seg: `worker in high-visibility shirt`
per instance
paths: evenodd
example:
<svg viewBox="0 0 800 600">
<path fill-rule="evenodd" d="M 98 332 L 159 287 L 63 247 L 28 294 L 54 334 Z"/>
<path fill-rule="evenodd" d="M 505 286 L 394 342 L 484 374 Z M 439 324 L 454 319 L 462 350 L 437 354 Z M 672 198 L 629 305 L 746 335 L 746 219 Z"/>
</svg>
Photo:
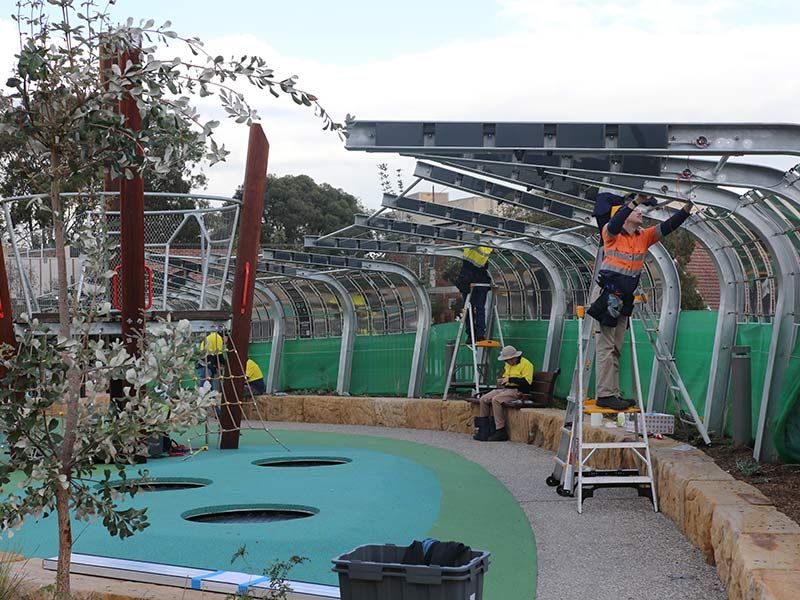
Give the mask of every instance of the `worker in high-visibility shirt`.
<svg viewBox="0 0 800 600">
<path fill-rule="evenodd" d="M 468 296 L 472 291 L 470 299 L 472 309 L 474 334 L 475 338 L 472 342 L 478 342 L 485 339 L 486 328 L 485 319 L 485 307 L 486 299 L 489 289 L 488 285 L 473 286 L 476 284 L 492 284 L 488 271 L 488 263 L 489 257 L 493 250 L 488 247 L 478 246 L 476 247 L 468 247 L 463 250 L 462 266 L 455 283 L 460 292 L 465 304 Z M 467 323 L 468 336 L 472 333 Z"/>
<path fill-rule="evenodd" d="M 507 441 L 509 437 L 506 427 L 506 409 L 505 404 L 522 398 L 523 394 L 530 392 L 534 376 L 534 364 L 522 356 L 523 352 L 512 346 L 508 345 L 502 348 L 498 360 L 505 362 L 503 374 L 497 381 L 497 388 L 488 392 L 480 397 L 480 416 L 475 418 L 476 433 L 472 438 L 479 441 Z M 490 416 L 493 414 L 495 431 L 492 431 Z"/>
<path fill-rule="evenodd" d="M 253 360 L 248 358 L 246 365 L 246 376 L 247 384 L 245 387 L 245 395 L 250 396 L 262 395 L 266 393 L 266 385 L 263 378 L 263 374 L 258 364 Z"/>
<path fill-rule="evenodd" d="M 204 382 L 208 381 L 213 389 L 219 391 L 219 379 L 221 371 L 224 367 L 226 362 L 225 353 L 227 349 L 227 336 L 222 329 L 209 333 L 206 337 L 200 344 L 200 350 L 206 354 L 196 366 L 196 371 L 198 379 L 198 385 L 203 385 Z"/>
<path fill-rule="evenodd" d="M 655 205 L 655 200 L 641 194 L 630 194 L 624 198 L 618 195 L 602 192 L 597 195 L 594 213 L 601 228 L 603 244 L 603 257 L 597 282 L 602 292 L 592 304 L 587 313 L 598 321 L 600 330 L 596 340 L 596 388 L 597 406 L 614 410 L 624 410 L 636 404 L 633 400 L 621 398 L 619 382 L 619 361 L 629 318 L 633 311 L 634 298 L 649 247 L 657 243 L 665 236 L 676 230 L 690 216 L 692 205 L 689 201 L 668 219 L 655 226 L 642 228 L 644 206 Z M 611 217 L 603 224 L 607 216 Z"/>
</svg>

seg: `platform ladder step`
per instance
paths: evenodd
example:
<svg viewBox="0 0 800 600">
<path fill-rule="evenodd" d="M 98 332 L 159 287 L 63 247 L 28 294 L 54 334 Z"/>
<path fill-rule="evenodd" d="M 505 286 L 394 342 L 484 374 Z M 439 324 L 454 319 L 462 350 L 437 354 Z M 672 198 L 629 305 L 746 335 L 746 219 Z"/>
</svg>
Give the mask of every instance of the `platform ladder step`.
<svg viewBox="0 0 800 600">
<path fill-rule="evenodd" d="M 577 310 L 578 330 L 578 356 L 572 395 L 575 400 L 567 405 L 567 415 L 561 431 L 562 443 L 569 432 L 569 438 L 565 453 L 560 447 L 555 464 L 564 474 L 557 490 L 561 496 L 575 496 L 577 500 L 577 512 L 582 514 L 584 498 L 592 497 L 596 487 L 635 487 L 640 494 L 650 497 L 654 510 L 659 511 L 651 456 L 646 427 L 646 420 L 638 418 L 644 411 L 637 355 L 632 351 L 632 367 L 636 390 L 636 403 L 633 407 L 619 411 L 602 407 L 597 407 L 594 400 L 587 399 L 583 381 L 588 381 L 583 369 L 590 360 L 584 353 L 589 348 L 594 354 L 593 333 L 586 340 L 584 321 L 585 309 L 579 306 Z M 584 440 L 583 422 L 584 414 L 594 413 L 611 415 L 626 414 L 633 415 L 635 424 L 631 439 L 623 439 L 607 442 L 593 442 Z M 595 453 L 614 449 L 629 450 L 639 463 L 638 470 L 626 474 L 621 467 L 615 471 L 599 473 L 588 464 Z M 635 333 L 631 327 L 630 334 L 631 349 L 635 348 Z M 589 327 L 594 327 L 594 319 Z"/>
<path fill-rule="evenodd" d="M 458 387 L 464 387 L 461 382 L 454 382 L 454 376 L 460 367 L 472 367 L 472 387 L 474 396 L 479 396 L 482 388 L 488 387 L 485 380 L 488 372 L 488 358 L 491 350 L 505 345 L 494 293 L 489 294 L 490 316 L 487 323 L 486 334 L 491 336 L 495 327 L 499 340 L 488 339 L 470 343 L 475 339 L 472 298 L 474 287 L 487 287 L 490 291 L 495 289 L 492 284 L 479 284 L 472 284 L 463 306 L 453 353 L 448 367 L 446 381 L 442 399 L 447 400 L 451 388 Z M 457 359 L 461 346 L 469 349 L 471 356 L 471 362 L 458 364 Z"/>
</svg>

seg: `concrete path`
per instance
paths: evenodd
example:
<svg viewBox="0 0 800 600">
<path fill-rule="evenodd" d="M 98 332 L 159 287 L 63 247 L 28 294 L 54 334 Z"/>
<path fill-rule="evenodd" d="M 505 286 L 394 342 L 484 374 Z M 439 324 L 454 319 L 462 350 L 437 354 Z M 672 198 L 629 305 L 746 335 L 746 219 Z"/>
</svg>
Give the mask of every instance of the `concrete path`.
<svg viewBox="0 0 800 600">
<path fill-rule="evenodd" d="M 634 490 L 601 490 L 585 502 L 582 516 L 577 513 L 575 499 L 559 497 L 544 481 L 552 470 L 552 453 L 533 446 L 515 443 L 480 443 L 463 434 L 438 431 L 280 422 L 269 422 L 271 429 L 323 431 L 390 437 L 449 449 L 486 468 L 511 491 L 527 514 L 535 535 L 538 552 L 538 600 L 724 600 L 727 595 L 714 569 L 678 530 L 670 519 L 653 511 L 648 499 L 638 497 Z"/>
</svg>

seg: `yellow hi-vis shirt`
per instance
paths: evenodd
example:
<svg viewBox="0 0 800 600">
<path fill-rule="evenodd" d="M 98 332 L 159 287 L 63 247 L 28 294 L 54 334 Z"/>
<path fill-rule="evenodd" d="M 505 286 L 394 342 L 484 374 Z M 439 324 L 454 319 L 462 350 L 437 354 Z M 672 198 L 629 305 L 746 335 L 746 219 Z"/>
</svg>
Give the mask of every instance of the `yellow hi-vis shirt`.
<svg viewBox="0 0 800 600">
<path fill-rule="evenodd" d="M 528 384 L 532 384 L 534 372 L 534 366 L 530 361 L 523 357 L 521 357 L 519 362 L 515 365 L 505 364 L 505 368 L 502 376 L 509 379 L 514 378 L 522 378 L 526 380 Z"/>
<path fill-rule="evenodd" d="M 480 246 L 476 247 L 468 247 L 463 250 L 463 259 L 468 261 L 477 267 L 482 268 L 486 266 L 490 254 L 492 253 L 493 249 L 489 247 Z"/>
<path fill-rule="evenodd" d="M 260 368 L 256 362 L 248 358 L 246 366 L 246 377 L 248 382 L 252 382 L 263 378 L 263 374 Z"/>
<path fill-rule="evenodd" d="M 212 355 L 219 355 L 226 351 L 224 339 L 218 332 L 213 332 L 206 337 L 206 338 L 200 345 L 200 350 Z"/>
</svg>

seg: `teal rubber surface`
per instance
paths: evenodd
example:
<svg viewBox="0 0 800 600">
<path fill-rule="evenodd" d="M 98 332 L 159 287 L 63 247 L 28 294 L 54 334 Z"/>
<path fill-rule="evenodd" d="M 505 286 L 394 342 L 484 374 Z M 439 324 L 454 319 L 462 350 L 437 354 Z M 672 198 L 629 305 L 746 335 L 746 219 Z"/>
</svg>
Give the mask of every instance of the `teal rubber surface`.
<svg viewBox="0 0 800 600">
<path fill-rule="evenodd" d="M 149 528 L 124 540 L 110 537 L 101 523 L 73 522 L 74 552 L 219 570 L 232 570 L 259 573 L 275 560 L 297 555 L 310 558 L 290 571 L 290 579 L 336 585 L 339 579 L 331 570 L 331 559 L 360 545 L 392 543 L 402 545 L 427 537 L 459 541 L 493 554 L 485 582 L 485 598 L 532 599 L 536 588 L 536 550 L 528 519 L 509 491 L 484 469 L 452 452 L 421 444 L 385 438 L 327 433 L 291 431 L 274 432 L 292 450 L 288 454 L 261 431 L 244 431 L 240 450 L 200 452 L 186 461 L 179 458 L 151 459 L 148 463 L 128 470 L 131 478 L 144 466 L 153 478 L 182 478 L 211 480 L 211 485 L 190 489 L 141 493 L 123 502 L 123 506 L 148 507 Z M 299 505 L 319 510 L 313 517 L 277 522 L 236 524 L 191 522 L 181 516 L 208 507 L 251 505 Z M 31 556 L 55 556 L 57 552 L 56 520 L 53 516 L 37 521 L 29 519 L 13 539 L 3 538 L 0 546 Z M 264 458 L 343 457 L 351 462 L 332 466 L 298 467 L 265 467 L 252 464 Z M 247 552 L 231 564 L 232 557 L 243 546 Z"/>
</svg>

